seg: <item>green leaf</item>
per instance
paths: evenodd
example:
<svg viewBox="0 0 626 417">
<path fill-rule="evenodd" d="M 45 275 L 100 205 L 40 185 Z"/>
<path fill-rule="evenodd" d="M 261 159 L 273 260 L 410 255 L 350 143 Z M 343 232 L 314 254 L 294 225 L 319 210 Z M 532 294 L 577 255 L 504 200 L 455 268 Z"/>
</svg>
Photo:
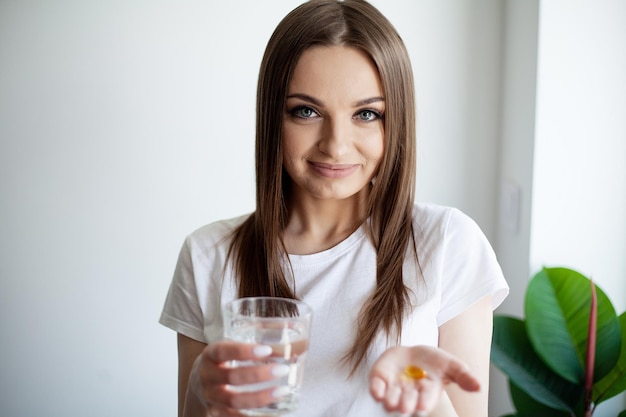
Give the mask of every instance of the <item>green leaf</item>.
<svg viewBox="0 0 626 417">
<path fill-rule="evenodd" d="M 494 317 L 494 331 L 491 354 L 491 361 L 504 373 L 508 376 L 511 381 L 536 401 L 555 409 L 572 412 L 582 397 L 582 384 L 573 384 L 562 378 L 551 370 L 534 351 L 526 333 L 526 327 L 524 321 L 513 317 L 498 315 Z"/>
<path fill-rule="evenodd" d="M 544 268 L 532 278 L 527 289 L 525 300 L 526 325 L 530 341 L 537 353 L 552 370 L 567 380 L 575 384 L 584 383 L 584 367 L 586 354 L 591 296 L 589 279 L 578 272 L 565 268 Z M 594 380 L 598 381 L 610 372 L 618 358 L 621 344 L 619 322 L 612 304 L 604 292 L 596 285 L 598 304 L 597 331 L 597 341 L 594 374 Z"/>
<path fill-rule="evenodd" d="M 593 400 L 596 405 L 625 391 L 626 391 L 626 312 L 619 317 L 619 321 L 621 329 L 621 349 L 619 358 L 616 364 L 612 369 L 611 372 L 599 381 L 594 384 L 593 389 Z"/>
<path fill-rule="evenodd" d="M 624 410 L 616 417 L 626 417 L 626 410 Z"/>
<path fill-rule="evenodd" d="M 527 329 L 529 337 L 538 354 L 548 365 L 553 371 L 569 381 L 575 383 L 581 383 L 584 377 L 584 371 L 579 360 L 576 355 L 576 350 L 569 332 L 557 292 L 561 289 L 561 295 L 566 293 L 559 285 L 556 289 L 550 278 L 550 270 L 544 268 L 534 276 L 528 286 L 525 298 L 525 312 L 527 319 Z M 569 299 L 580 302 L 579 296 L 574 299 L 570 295 Z"/>
<path fill-rule="evenodd" d="M 512 401 L 519 416 L 548 417 L 571 417 L 571 413 L 554 409 L 536 401 L 523 390 L 509 380 L 509 388 Z"/>
</svg>

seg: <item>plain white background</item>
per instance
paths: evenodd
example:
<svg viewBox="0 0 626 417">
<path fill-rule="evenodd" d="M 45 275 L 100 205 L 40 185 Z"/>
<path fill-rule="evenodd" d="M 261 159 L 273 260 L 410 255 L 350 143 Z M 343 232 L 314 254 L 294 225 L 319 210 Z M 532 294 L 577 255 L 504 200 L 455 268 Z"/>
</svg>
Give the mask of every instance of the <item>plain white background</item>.
<svg viewBox="0 0 626 417">
<path fill-rule="evenodd" d="M 0 0 L 0 331 L 0 414 L 4 416 L 173 416 L 176 409 L 176 335 L 156 323 L 184 235 L 205 223 L 254 210 L 254 104 L 257 73 L 264 46 L 276 24 L 299 0 L 217 2 L 193 0 L 39 1 Z M 626 167 L 625 7 L 619 0 L 526 2 L 490 0 L 401 1 L 373 1 L 389 17 L 405 40 L 414 65 L 418 100 L 418 199 L 457 206 L 475 218 L 494 245 L 513 292 L 500 311 L 520 315 L 526 281 L 542 264 L 571 266 L 594 276 L 622 313 L 626 308 L 626 223 Z M 498 416 L 510 409 L 501 375 L 494 374 L 491 415 Z M 622 398 L 598 409 L 597 417 L 610 417 L 626 407 Z M 516 211 L 508 206 L 511 189 L 519 191 Z"/>
</svg>

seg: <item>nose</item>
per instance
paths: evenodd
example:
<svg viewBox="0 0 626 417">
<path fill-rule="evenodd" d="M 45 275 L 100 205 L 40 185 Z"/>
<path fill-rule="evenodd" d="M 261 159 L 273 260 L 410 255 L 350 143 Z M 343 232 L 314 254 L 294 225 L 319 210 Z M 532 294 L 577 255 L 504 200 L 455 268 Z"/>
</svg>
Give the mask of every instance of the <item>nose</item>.
<svg viewBox="0 0 626 417">
<path fill-rule="evenodd" d="M 322 135 L 318 143 L 318 149 L 323 153 L 337 160 L 348 152 L 350 141 L 350 133 L 351 129 L 350 122 L 336 117 L 334 118 L 328 118 L 324 121 L 324 125 L 322 131 Z"/>
</svg>

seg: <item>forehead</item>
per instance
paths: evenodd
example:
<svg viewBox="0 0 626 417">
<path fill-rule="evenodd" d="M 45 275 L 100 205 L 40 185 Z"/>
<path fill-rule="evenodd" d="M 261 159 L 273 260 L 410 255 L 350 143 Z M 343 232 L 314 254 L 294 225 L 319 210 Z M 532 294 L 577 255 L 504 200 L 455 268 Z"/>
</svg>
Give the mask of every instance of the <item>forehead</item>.
<svg viewBox="0 0 626 417">
<path fill-rule="evenodd" d="M 357 48 L 345 46 L 314 46 L 304 51 L 298 61 L 290 79 L 288 89 L 289 93 L 313 93 L 318 92 L 324 94 L 334 93 L 360 97 L 364 95 L 370 96 L 375 95 L 382 96 L 382 88 L 379 73 L 371 58 L 364 52 Z"/>
</svg>

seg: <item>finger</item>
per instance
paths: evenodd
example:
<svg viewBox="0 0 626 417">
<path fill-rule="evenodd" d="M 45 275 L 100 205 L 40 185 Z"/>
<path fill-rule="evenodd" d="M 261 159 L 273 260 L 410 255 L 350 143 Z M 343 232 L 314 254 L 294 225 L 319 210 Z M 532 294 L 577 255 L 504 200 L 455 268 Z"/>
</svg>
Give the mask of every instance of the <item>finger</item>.
<svg viewBox="0 0 626 417">
<path fill-rule="evenodd" d="M 291 368 L 285 364 L 262 364 L 264 365 L 252 366 L 235 366 L 224 369 L 224 380 L 219 382 L 231 385 L 244 385 L 273 380 L 286 376 L 291 372 Z"/>
<path fill-rule="evenodd" d="M 203 353 L 209 359 L 214 362 L 224 362 L 234 360 L 249 360 L 257 358 L 264 358 L 270 356 L 272 353 L 272 347 L 265 345 L 253 344 L 249 344 L 227 341 L 223 341 L 211 344 L 206 347 Z"/>
<path fill-rule="evenodd" d="M 415 410 L 419 413 L 429 413 L 436 407 L 439 402 L 443 388 L 442 384 L 438 381 L 428 380 L 423 380 L 420 385 L 420 388 L 417 400 L 417 404 Z"/>
<path fill-rule="evenodd" d="M 397 410 L 399 405 L 402 392 L 401 388 L 397 385 L 390 385 L 387 389 L 383 403 L 387 411 L 393 411 Z"/>
<path fill-rule="evenodd" d="M 480 389 L 480 382 L 470 372 L 468 368 L 464 363 L 455 360 L 450 362 L 446 371 L 445 375 L 445 379 L 455 383 L 464 390 L 472 392 L 479 391 Z"/>
<path fill-rule="evenodd" d="M 417 389 L 413 386 L 407 386 L 403 391 L 400 401 L 400 405 L 399 405 L 401 413 L 410 413 L 416 410 L 417 406 L 418 398 L 419 395 Z"/>
<path fill-rule="evenodd" d="M 381 378 L 377 376 L 372 376 L 370 380 L 370 390 L 372 397 L 378 401 L 383 400 L 387 386 L 386 381 Z"/>
<path fill-rule="evenodd" d="M 236 365 L 223 363 L 212 366 L 207 366 L 200 371 L 200 379 L 207 388 L 217 385 L 229 385 L 238 386 L 252 384 L 274 380 L 287 376 L 291 372 L 291 368 L 285 364 L 275 364 L 271 363 L 267 364 L 238 366 Z"/>
<path fill-rule="evenodd" d="M 248 360 L 262 359 L 270 355 L 272 351 L 270 346 L 246 344 L 231 342 L 219 342 L 208 345 L 201 354 L 200 375 L 200 379 L 206 384 L 241 384 L 250 381 L 254 382 L 255 378 L 261 378 L 261 380 L 268 380 L 262 377 L 267 374 L 272 370 L 259 370 L 256 375 L 253 371 L 247 380 L 245 371 L 232 373 L 233 367 L 228 364 L 227 361 L 239 360 L 243 361 Z"/>
<path fill-rule="evenodd" d="M 434 348 L 426 347 L 422 349 L 423 360 L 424 358 L 427 363 L 439 363 L 443 370 L 441 377 L 444 383 L 454 382 L 461 388 L 467 391 L 476 391 L 480 390 L 480 382 L 471 373 L 467 365 L 452 355 L 447 352 L 436 349 Z"/>
<path fill-rule="evenodd" d="M 226 386 L 225 389 L 227 393 L 225 396 L 227 405 L 231 408 L 236 409 L 246 409 L 263 407 L 275 402 L 292 391 L 286 386 L 273 387 L 263 390 L 251 392 L 242 392 L 238 391 L 233 387 Z"/>
</svg>

